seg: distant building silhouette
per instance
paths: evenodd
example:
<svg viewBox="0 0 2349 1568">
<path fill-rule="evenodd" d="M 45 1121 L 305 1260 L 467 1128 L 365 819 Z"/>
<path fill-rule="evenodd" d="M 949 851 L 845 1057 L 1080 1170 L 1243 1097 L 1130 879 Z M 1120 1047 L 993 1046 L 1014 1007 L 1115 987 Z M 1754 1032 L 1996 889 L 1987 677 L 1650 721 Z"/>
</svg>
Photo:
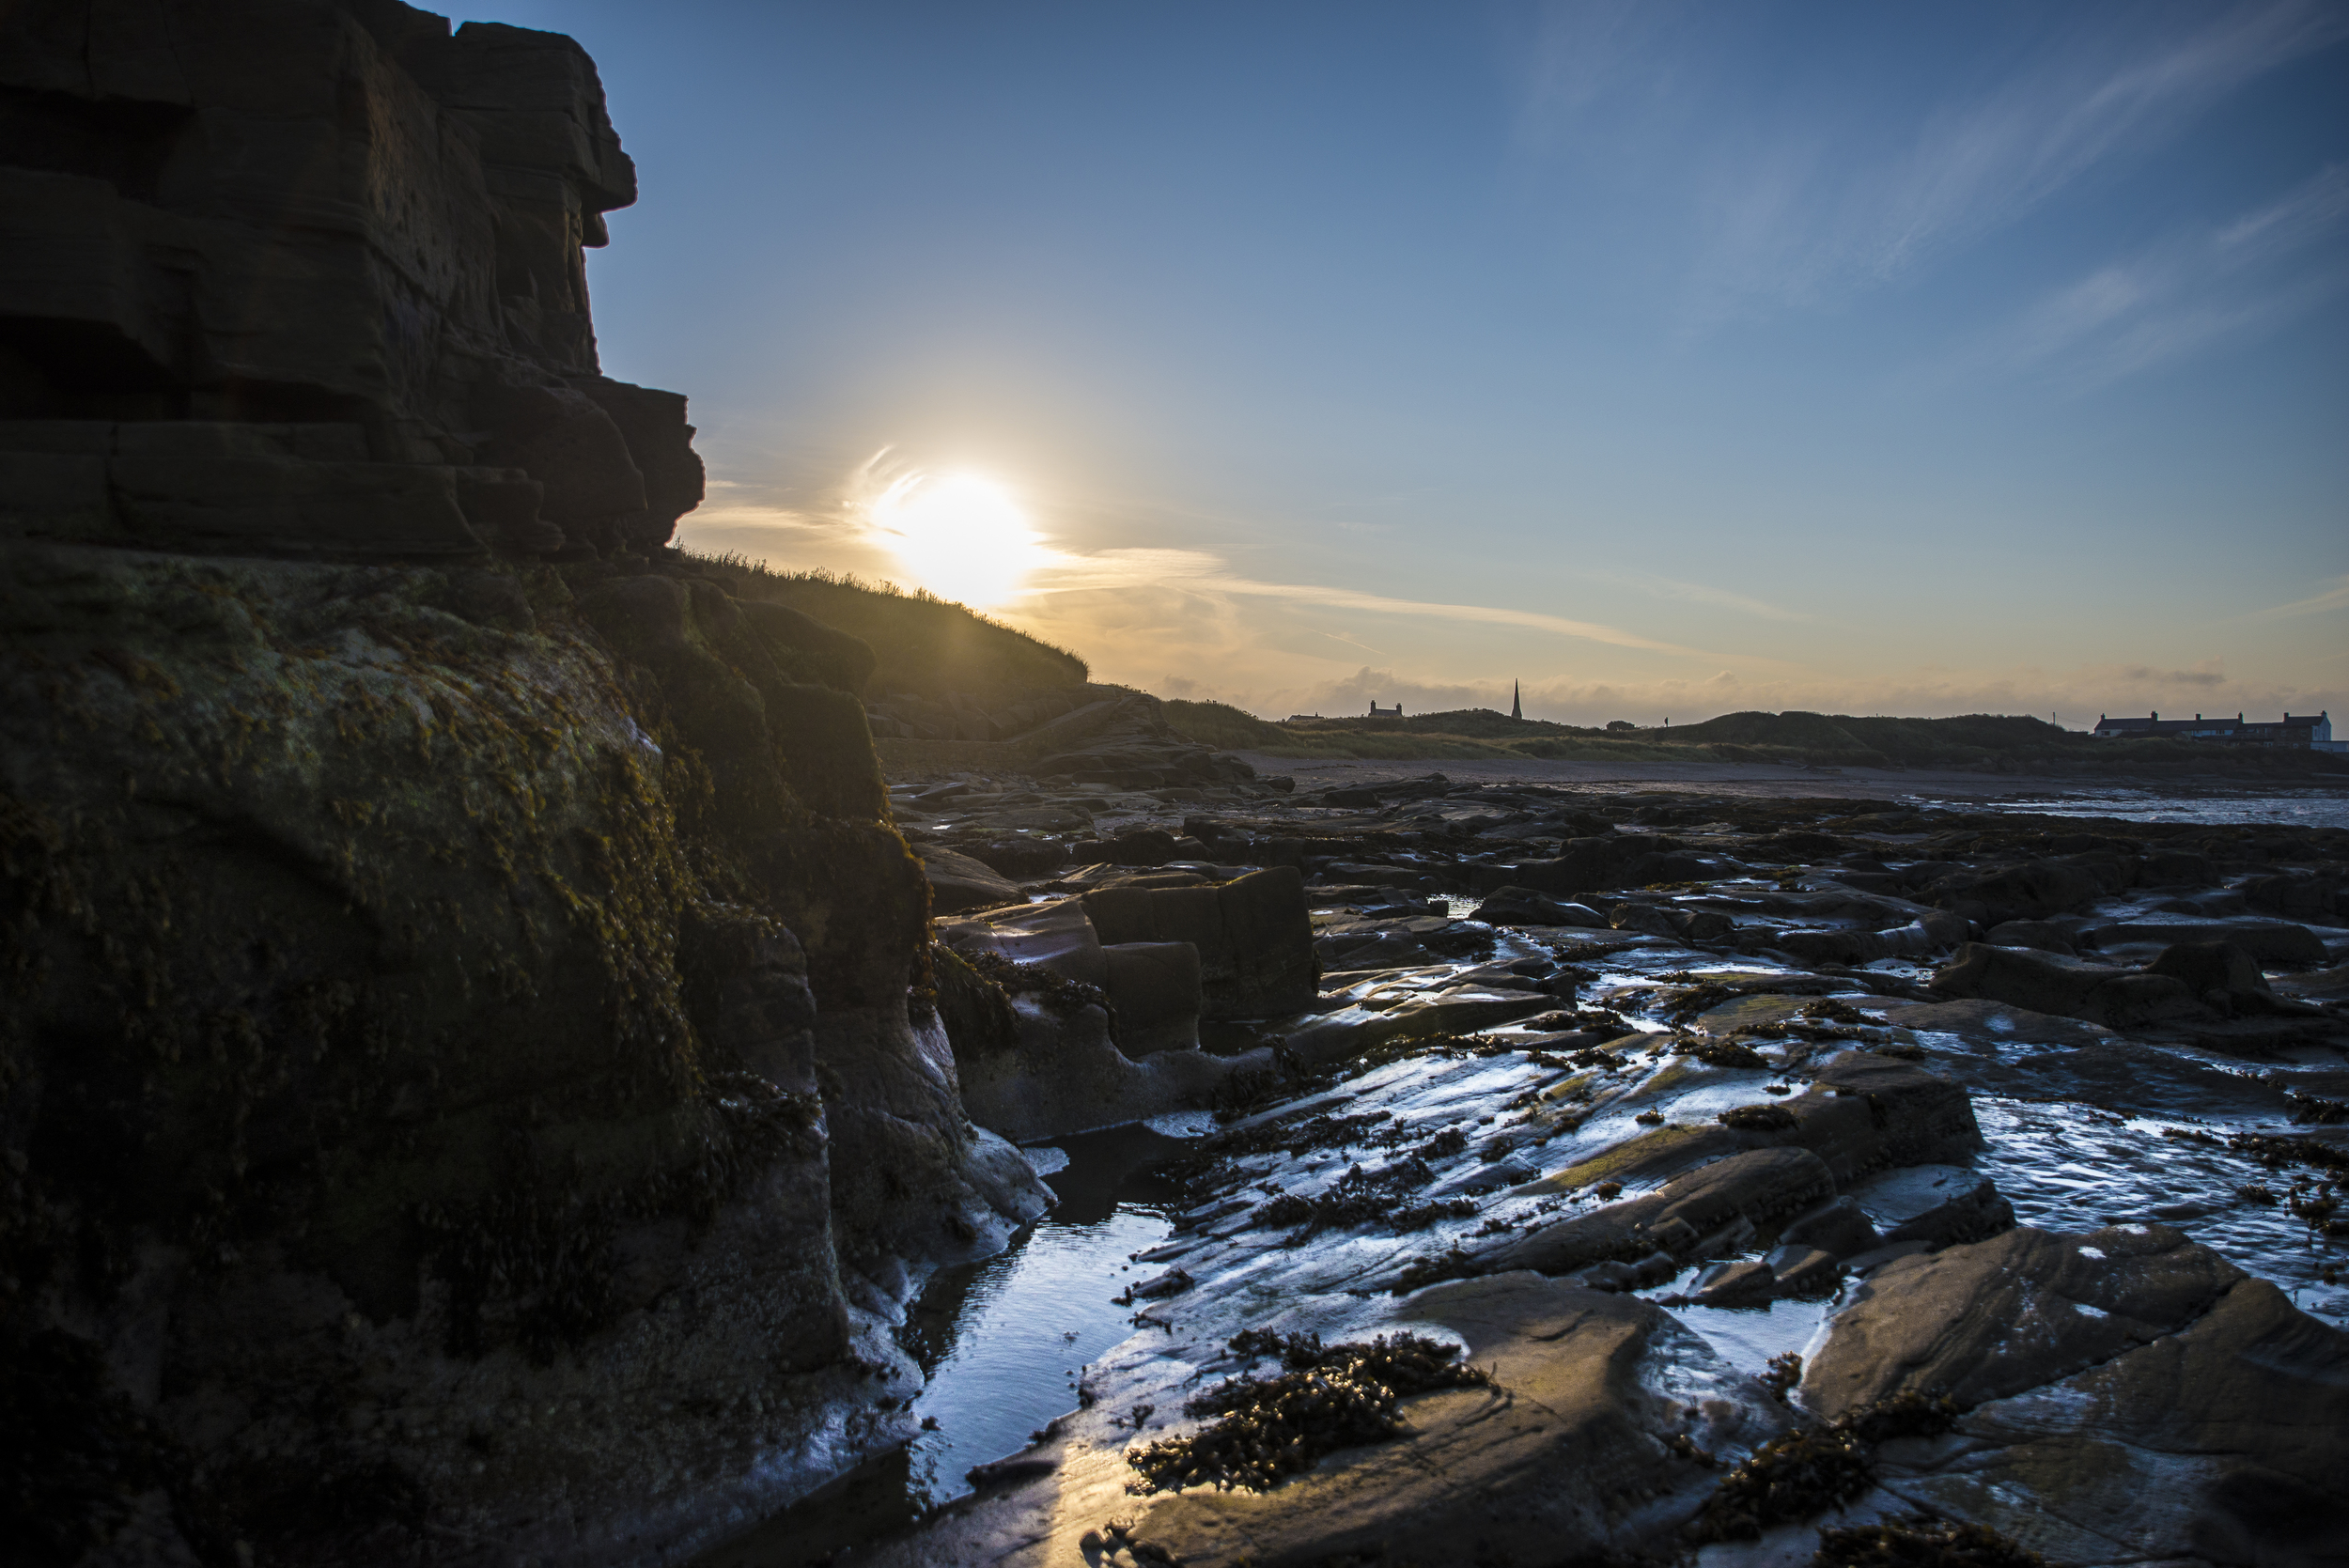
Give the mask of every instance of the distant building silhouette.
<svg viewBox="0 0 2349 1568">
<path fill-rule="evenodd" d="M 1523 718 L 1521 704 L 1521 686 L 1513 679 L 1513 703 L 1510 716 L 1513 720 L 1521 722 Z"/>
<path fill-rule="evenodd" d="M 2349 743 L 2333 740 L 2327 712 L 2313 716 L 2285 714 L 2279 722 L 2247 722 L 2241 712 L 2232 721 L 2221 718 L 2206 720 L 2198 713 L 2193 719 L 2162 721 L 2155 711 L 2143 719 L 2102 716 L 2092 734 L 2098 738 L 2165 737 L 2205 739 L 2236 744 L 2292 747 L 2331 752 L 2349 750 Z"/>
<path fill-rule="evenodd" d="M 1404 712 L 1400 702 L 1390 709 L 1380 707 L 1374 699 L 1370 705 L 1370 717 L 1388 717 L 1400 718 Z"/>
</svg>

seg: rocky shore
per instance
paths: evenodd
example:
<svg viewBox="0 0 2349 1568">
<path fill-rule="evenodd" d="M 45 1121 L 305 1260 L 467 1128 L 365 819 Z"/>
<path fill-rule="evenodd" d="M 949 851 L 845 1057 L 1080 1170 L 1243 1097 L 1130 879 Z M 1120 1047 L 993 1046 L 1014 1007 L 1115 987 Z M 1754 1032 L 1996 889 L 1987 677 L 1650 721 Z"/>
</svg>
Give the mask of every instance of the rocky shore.
<svg viewBox="0 0 2349 1568">
<path fill-rule="evenodd" d="M 2349 924 L 2337 912 L 2346 833 L 2019 817 L 1843 800 L 1469 784 L 1430 776 L 1306 792 L 1287 780 L 1134 793 L 978 779 L 897 788 L 898 820 L 932 865 L 980 855 L 1017 870 L 1022 901 L 941 925 L 947 945 L 1010 953 L 1018 1042 L 989 1045 L 948 1016 L 966 1085 L 1002 1050 L 1053 1095 L 994 1111 L 1023 1141 L 1160 1110 L 1181 1030 L 1195 1026 L 1215 1126 L 1179 1168 L 1195 1202 L 1169 1242 L 1131 1261 L 1135 1337 L 1085 1370 L 1078 1405 L 917 1533 L 867 1560 L 895 1562 L 1776 1561 L 2325 1562 L 2349 1545 L 2337 1498 L 2349 1343 L 2340 1181 L 2349 1163 Z M 1081 912 L 1157 900 L 1215 970 L 1209 900 L 1265 899 L 1282 877 L 1322 970 L 1311 1009 L 1218 1027 L 1212 993 L 1103 986 Z M 1336 1347 L 1425 1338 L 1487 1376 L 1362 1404 Z M 1121 1079 L 1100 1072 L 1109 1016 L 1159 1047 Z M 1755 1358 L 1751 1325 L 1793 1318 L 1784 1352 Z"/>
<path fill-rule="evenodd" d="M 926 1277 L 1016 1246 L 1054 1198 L 1037 1169 L 1051 1140 L 1153 1121 L 1182 1140 L 1178 1230 L 1120 1272 L 1134 1334 L 1076 1378 L 1072 1409 L 903 1538 L 859 1543 L 862 1560 L 1168 1563 L 1730 1561 L 2315 1564 L 2342 1559 L 2344 935 L 2340 831 L 1977 815 L 1835 791 L 1566 788 L 1515 778 L 1280 775 L 1182 738 L 1158 704 L 1038 646 L 982 691 L 925 648 L 879 646 L 669 541 L 702 490 L 684 397 L 602 375 L 582 260 L 635 191 L 592 64 L 570 39 L 365 0 L 69 1 L 0 15 L 0 1539 L 37 1565 L 688 1562 L 917 1436 L 921 1368 L 898 1333 Z"/>
</svg>

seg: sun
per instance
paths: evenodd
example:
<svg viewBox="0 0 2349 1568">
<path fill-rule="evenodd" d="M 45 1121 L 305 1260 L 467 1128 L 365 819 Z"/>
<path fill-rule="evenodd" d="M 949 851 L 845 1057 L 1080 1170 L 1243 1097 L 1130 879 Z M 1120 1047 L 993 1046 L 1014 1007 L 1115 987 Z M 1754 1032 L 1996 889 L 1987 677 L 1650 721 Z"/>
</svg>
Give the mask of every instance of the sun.
<svg viewBox="0 0 2349 1568">
<path fill-rule="evenodd" d="M 1012 498 L 999 484 L 973 474 L 934 475 L 916 474 L 897 478 L 870 505 L 870 522 L 920 584 L 941 598 L 986 607 L 1018 596 L 1031 572 L 1046 559 L 1042 542 Z"/>
</svg>

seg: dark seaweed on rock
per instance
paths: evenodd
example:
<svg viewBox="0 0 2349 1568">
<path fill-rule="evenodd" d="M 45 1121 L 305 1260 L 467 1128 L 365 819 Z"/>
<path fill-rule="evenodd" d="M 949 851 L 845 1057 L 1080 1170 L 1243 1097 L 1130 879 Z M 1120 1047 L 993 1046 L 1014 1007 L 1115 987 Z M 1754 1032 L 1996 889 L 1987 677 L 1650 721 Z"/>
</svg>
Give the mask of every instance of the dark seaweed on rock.
<svg viewBox="0 0 2349 1568">
<path fill-rule="evenodd" d="M 1069 978 L 1042 965 L 1019 963 L 989 951 L 962 955 L 970 968 L 982 977 L 999 986 L 1008 995 L 1036 994 L 1057 1012 L 1071 1013 L 1087 1006 L 1098 1006 L 1112 1013 L 1112 1037 L 1115 1038 L 1114 1015 L 1101 987 Z"/>
<path fill-rule="evenodd" d="M 1325 1348 L 1304 1336 L 1242 1335 L 1232 1343 L 1236 1352 L 1247 1339 L 1256 1354 L 1279 1349 L 1290 1370 L 1271 1379 L 1232 1378 L 1186 1404 L 1186 1414 L 1224 1418 L 1194 1434 L 1127 1451 L 1127 1460 L 1142 1476 L 1127 1489 L 1138 1496 L 1197 1485 L 1265 1491 L 1342 1448 L 1385 1440 L 1406 1430 L 1395 1409 L 1399 1398 L 1445 1389 L 1493 1386 L 1488 1373 L 1458 1363 L 1459 1347 L 1404 1333 Z M 1309 1348 L 1318 1353 L 1299 1367 Z"/>
<path fill-rule="evenodd" d="M 1685 1052 L 1710 1065 L 1727 1068 L 1766 1068 L 1771 1064 L 1751 1048 L 1735 1041 L 1697 1041 L 1684 1047 Z"/>
<path fill-rule="evenodd" d="M 1465 1218 L 1476 1212 L 1473 1202 L 1465 1198 L 1437 1203 L 1405 1203 L 1403 1196 L 1433 1180 L 1433 1171 L 1417 1156 L 1371 1173 L 1356 1163 L 1327 1190 L 1312 1197 L 1285 1193 L 1258 1207 L 1255 1219 L 1267 1225 L 1299 1225 L 1302 1228 L 1291 1238 L 1292 1244 L 1331 1228 L 1349 1228 L 1382 1222 L 1400 1232 L 1423 1229 L 1444 1218 Z"/>
<path fill-rule="evenodd" d="M 1947 1430 L 1955 1418 L 1956 1408 L 1946 1397 L 1907 1389 L 1825 1425 L 1784 1435 L 1763 1446 L 1721 1482 L 1691 1528 L 1700 1541 L 1756 1540 L 1767 1528 L 1806 1518 L 1858 1498 L 1874 1483 L 1870 1449 L 1892 1437 L 1933 1435 Z"/>
<path fill-rule="evenodd" d="M 1995 1530 L 1978 1524 L 1920 1520 L 1824 1529 L 1811 1568 L 2046 1568 L 2046 1560 Z"/>
<path fill-rule="evenodd" d="M 2292 1119 L 2296 1123 L 2328 1126 L 2349 1124 L 2349 1101 L 2334 1100 L 2287 1091 L 2286 1098 L 2292 1109 Z"/>
<path fill-rule="evenodd" d="M 2349 1172 L 2349 1152 L 2314 1139 L 2258 1134 L 2236 1134 L 2226 1137 L 2225 1145 L 2234 1153 L 2251 1156 L 2275 1168 L 2295 1164 Z"/>
<path fill-rule="evenodd" d="M 1278 1356 L 1289 1370 L 1299 1371 L 1317 1365 L 1326 1351 L 1318 1333 L 1311 1332 L 1283 1335 L 1262 1329 L 1245 1329 L 1228 1341 L 1228 1348 L 1234 1356 L 1245 1358 Z"/>
<path fill-rule="evenodd" d="M 1797 1126 L 1797 1118 L 1784 1107 L 1764 1104 L 1754 1104 L 1735 1108 L 1718 1113 L 1715 1120 L 1730 1129 L 1763 1132 L 1790 1129 Z"/>
</svg>

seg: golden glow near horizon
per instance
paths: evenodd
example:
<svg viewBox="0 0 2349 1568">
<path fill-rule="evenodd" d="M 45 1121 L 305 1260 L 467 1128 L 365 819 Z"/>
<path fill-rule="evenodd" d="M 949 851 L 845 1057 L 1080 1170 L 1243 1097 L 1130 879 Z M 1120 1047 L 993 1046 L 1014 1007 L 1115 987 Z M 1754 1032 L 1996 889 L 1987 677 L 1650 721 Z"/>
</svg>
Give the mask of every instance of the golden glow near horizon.
<svg viewBox="0 0 2349 1568">
<path fill-rule="evenodd" d="M 920 585 L 941 597 L 985 608 L 1017 596 L 1047 552 L 1018 505 L 1001 485 L 973 474 L 933 475 L 917 473 L 895 478 L 869 506 L 870 523 Z"/>
</svg>

